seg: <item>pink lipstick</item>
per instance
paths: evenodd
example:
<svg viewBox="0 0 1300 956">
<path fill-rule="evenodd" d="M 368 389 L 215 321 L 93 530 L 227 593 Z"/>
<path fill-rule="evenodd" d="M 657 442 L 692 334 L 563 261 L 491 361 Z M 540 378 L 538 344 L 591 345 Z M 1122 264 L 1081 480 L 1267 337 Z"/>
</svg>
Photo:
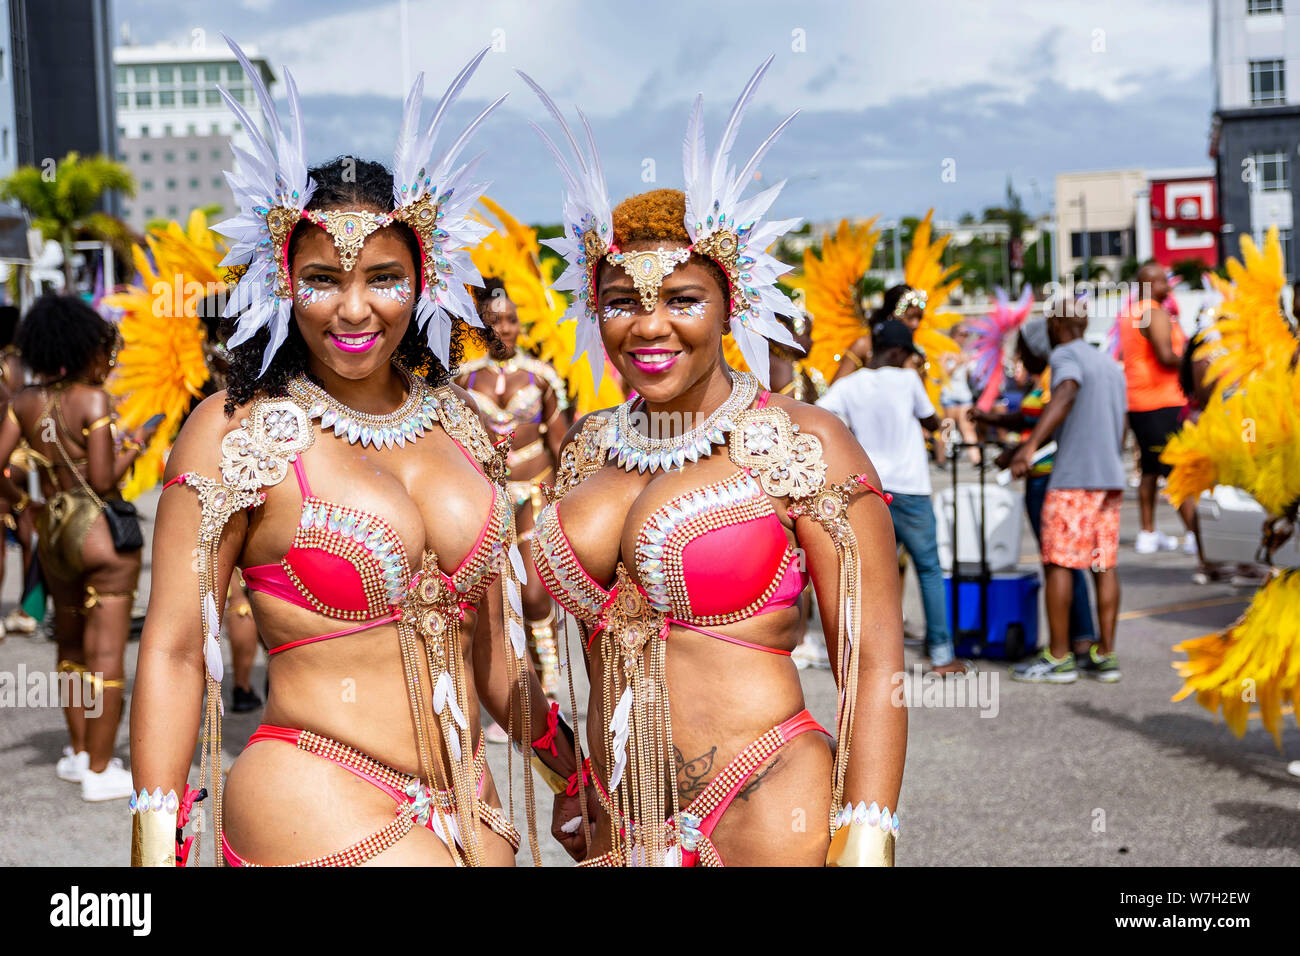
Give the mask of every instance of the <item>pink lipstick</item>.
<svg viewBox="0 0 1300 956">
<path fill-rule="evenodd" d="M 661 374 L 666 372 L 674 366 L 681 352 L 658 349 L 640 349 L 630 353 L 631 361 L 634 367 L 639 371 L 646 374 Z"/>
<path fill-rule="evenodd" d="M 336 333 L 329 333 L 334 343 L 340 350 L 351 353 L 359 353 L 368 350 L 378 339 L 380 332 L 375 332 L 343 335 Z"/>
</svg>

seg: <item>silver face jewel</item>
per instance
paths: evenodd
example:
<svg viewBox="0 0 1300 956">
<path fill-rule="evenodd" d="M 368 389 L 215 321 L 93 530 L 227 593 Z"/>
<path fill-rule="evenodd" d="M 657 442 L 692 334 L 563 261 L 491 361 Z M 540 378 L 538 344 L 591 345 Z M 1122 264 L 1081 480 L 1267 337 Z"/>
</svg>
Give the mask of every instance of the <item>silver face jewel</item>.
<svg viewBox="0 0 1300 956">
<path fill-rule="evenodd" d="M 378 288 L 371 290 L 378 296 L 403 304 L 409 301 L 411 297 L 411 284 L 409 279 L 403 279 L 391 286 Z"/>
<path fill-rule="evenodd" d="M 309 419 L 319 419 L 322 431 L 332 431 L 336 437 L 345 438 L 351 445 L 360 443 L 363 447 L 388 448 L 396 444 L 403 447 L 425 433 L 425 429 L 431 427 L 438 414 L 437 399 L 426 382 L 397 366 L 399 372 L 406 380 L 408 395 L 400 407 L 389 415 L 374 415 L 354 411 L 336 400 L 318 385 L 303 376 L 293 379 L 287 387 L 290 398 L 306 410 Z"/>
<path fill-rule="evenodd" d="M 608 457 L 625 470 L 653 473 L 659 469 L 681 468 L 686 461 L 695 462 L 712 454 L 713 446 L 727 443 L 727 435 L 734 427 L 734 418 L 751 404 L 758 392 L 757 378 L 747 373 L 737 372 L 734 376 L 731 395 L 697 426 L 679 435 L 665 438 L 652 438 L 639 433 L 631 419 L 632 402 L 625 403 L 618 408 L 613 420 Z"/>
<path fill-rule="evenodd" d="M 631 318 L 634 313 L 631 310 L 610 306 L 604 306 L 601 311 L 602 320 Z"/>
<path fill-rule="evenodd" d="M 680 307 L 669 306 L 668 310 L 672 315 L 681 316 L 698 317 L 704 315 L 707 307 L 707 302 L 699 301 L 686 306 Z"/>
<path fill-rule="evenodd" d="M 318 304 L 338 294 L 337 288 L 316 288 L 300 282 L 297 288 L 299 304 L 305 308 Z"/>
</svg>

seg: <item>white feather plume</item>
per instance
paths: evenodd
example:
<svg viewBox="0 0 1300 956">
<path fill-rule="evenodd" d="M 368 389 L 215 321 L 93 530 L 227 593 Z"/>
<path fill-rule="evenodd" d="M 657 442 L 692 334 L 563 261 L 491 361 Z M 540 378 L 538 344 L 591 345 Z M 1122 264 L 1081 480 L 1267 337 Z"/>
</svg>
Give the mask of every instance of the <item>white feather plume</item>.
<svg viewBox="0 0 1300 956">
<path fill-rule="evenodd" d="M 605 362 L 594 295 L 590 285 L 583 235 L 593 230 L 606 250 L 612 241 L 612 217 L 603 170 L 590 125 L 581 110 L 577 110 L 587 144 L 585 151 L 551 97 L 527 74 L 517 71 L 558 124 L 569 149 L 572 165 L 547 133 L 538 125 L 530 124 L 553 157 L 565 183 L 563 210 L 564 236 L 541 240 L 566 260 L 567 267 L 552 284 L 553 290 L 574 293 L 562 321 L 577 321 L 575 360 L 584 355 L 591 370 L 596 390 L 600 388 Z"/>
<path fill-rule="evenodd" d="M 207 672 L 218 684 L 223 680 L 224 666 L 219 638 L 220 625 L 218 613 L 213 595 L 209 592 L 204 599 L 204 659 Z"/>
<path fill-rule="evenodd" d="M 745 113 L 774 57 L 769 56 L 749 79 L 733 107 L 713 157 L 709 157 L 704 136 L 702 95 L 695 100 L 683 144 L 683 169 L 686 200 L 685 228 L 694 244 L 723 229 L 738 232 L 742 290 L 751 307 L 733 318 L 732 333 L 747 363 L 765 387 L 769 384 L 769 340 L 799 349 L 788 330 L 776 318 L 777 314 L 798 315 L 797 306 L 777 288 L 775 279 L 791 269 L 765 251 L 778 238 L 799 224 L 799 219 L 765 222 L 761 219 L 784 186 L 784 181 L 744 201 L 741 197 L 751 183 L 763 157 L 798 112 L 791 114 L 760 144 L 738 171 L 730 156 Z"/>
</svg>

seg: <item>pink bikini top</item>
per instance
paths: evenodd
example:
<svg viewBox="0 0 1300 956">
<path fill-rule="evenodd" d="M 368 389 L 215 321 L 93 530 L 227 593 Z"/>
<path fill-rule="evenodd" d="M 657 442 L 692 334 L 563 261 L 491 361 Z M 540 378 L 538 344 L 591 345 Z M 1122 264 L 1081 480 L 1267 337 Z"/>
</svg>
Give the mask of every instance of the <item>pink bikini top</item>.
<svg viewBox="0 0 1300 956">
<path fill-rule="evenodd" d="M 637 533 L 635 552 L 637 576 L 651 607 L 668 615 L 668 622 L 733 643 L 777 654 L 790 653 L 708 631 L 703 628 L 733 623 L 795 605 L 810 578 L 787 539 L 785 530 L 767 494 L 748 472 L 739 471 L 724 479 L 673 498 L 652 513 Z M 594 627 L 616 594 L 593 579 L 578 559 L 564 530 L 557 506 L 552 503 L 539 515 L 532 553 L 541 580 L 554 599 L 578 619 Z M 763 392 L 756 407 L 763 408 L 770 393 Z"/>
<path fill-rule="evenodd" d="M 354 627 L 283 644 L 269 650 L 272 654 L 303 645 L 363 631 L 398 619 L 400 606 L 410 586 L 412 573 L 404 546 L 397 532 L 380 517 L 358 509 L 325 501 L 312 493 L 299 455 L 292 464 L 303 499 L 299 523 L 292 543 L 280 562 L 244 568 L 243 577 L 248 590 L 261 592 L 338 620 L 366 622 Z M 444 583 L 459 594 L 462 613 L 475 606 L 495 578 L 498 559 L 510 545 L 509 504 L 494 482 L 491 511 L 472 550 L 451 574 L 439 571 Z M 183 481 L 187 476 L 181 475 L 171 481 Z M 475 459 L 465 452 L 478 469 Z"/>
</svg>

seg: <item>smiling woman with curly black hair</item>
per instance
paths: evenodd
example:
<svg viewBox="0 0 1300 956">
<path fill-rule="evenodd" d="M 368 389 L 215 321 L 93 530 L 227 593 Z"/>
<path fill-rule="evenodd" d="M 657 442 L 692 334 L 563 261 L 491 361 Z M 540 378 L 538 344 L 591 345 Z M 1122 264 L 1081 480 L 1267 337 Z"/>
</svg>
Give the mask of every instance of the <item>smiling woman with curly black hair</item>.
<svg viewBox="0 0 1300 956">
<path fill-rule="evenodd" d="M 37 551 L 42 571 L 54 601 L 60 672 L 81 675 L 85 694 L 64 708 L 71 740 L 56 768 L 59 778 L 81 783 L 83 799 L 93 801 L 126 798 L 132 793 L 131 775 L 112 754 L 122 707 L 124 680 L 123 656 L 129 630 L 132 601 L 141 566 L 140 545 L 117 550 L 103 500 L 117 498 L 119 482 L 152 431 L 127 438 L 115 449 L 109 396 L 102 386 L 119 340 L 116 328 L 76 296 L 46 295 L 34 302 L 18 329 L 16 343 L 36 382 L 15 393 L 0 429 L 0 461 L 7 461 L 21 440 L 28 442 L 28 460 L 39 470 L 44 504 L 36 514 Z M 22 503 L 27 495 L 6 477 L 0 479 L 0 496 Z"/>
</svg>

